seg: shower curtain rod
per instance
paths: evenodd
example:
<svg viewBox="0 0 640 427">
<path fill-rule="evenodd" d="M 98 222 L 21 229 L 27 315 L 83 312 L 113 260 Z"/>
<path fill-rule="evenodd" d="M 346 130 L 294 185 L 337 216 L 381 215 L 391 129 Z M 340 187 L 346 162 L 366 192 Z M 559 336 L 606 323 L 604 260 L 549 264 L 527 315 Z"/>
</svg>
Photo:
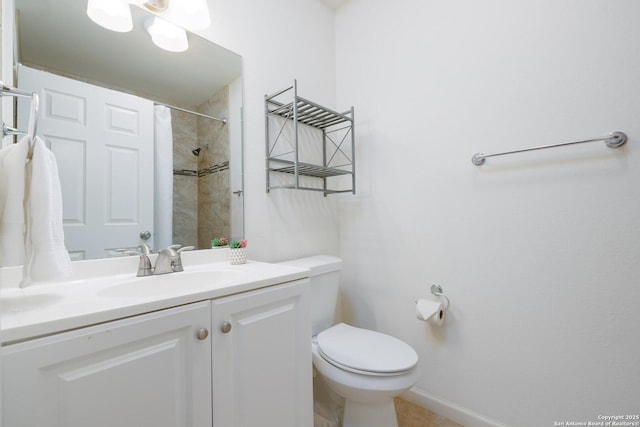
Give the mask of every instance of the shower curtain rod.
<svg viewBox="0 0 640 427">
<path fill-rule="evenodd" d="M 211 116 L 201 113 L 182 108 L 180 107 L 174 106 L 167 104 L 155 102 L 154 104 L 163 106 L 176 110 L 206 118 L 222 122 L 224 124 L 228 123 L 226 118 L 219 118 Z"/>
</svg>

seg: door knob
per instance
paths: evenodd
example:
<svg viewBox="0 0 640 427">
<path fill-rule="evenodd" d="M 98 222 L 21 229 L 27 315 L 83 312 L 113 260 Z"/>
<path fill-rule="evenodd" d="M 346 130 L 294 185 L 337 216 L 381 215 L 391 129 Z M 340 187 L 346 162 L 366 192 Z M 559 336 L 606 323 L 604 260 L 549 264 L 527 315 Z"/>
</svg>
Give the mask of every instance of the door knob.
<svg viewBox="0 0 640 427">
<path fill-rule="evenodd" d="M 139 236 L 141 239 L 146 241 L 147 240 L 151 237 L 151 232 L 147 230 L 148 231 L 144 231 L 140 232 Z"/>
<path fill-rule="evenodd" d="M 196 335 L 199 340 L 205 340 L 208 336 L 209 333 L 207 329 L 205 328 L 203 328 L 198 330 Z"/>
<path fill-rule="evenodd" d="M 221 331 L 226 334 L 227 333 L 231 331 L 232 327 L 231 323 L 227 322 L 224 322 L 221 327 Z"/>
</svg>

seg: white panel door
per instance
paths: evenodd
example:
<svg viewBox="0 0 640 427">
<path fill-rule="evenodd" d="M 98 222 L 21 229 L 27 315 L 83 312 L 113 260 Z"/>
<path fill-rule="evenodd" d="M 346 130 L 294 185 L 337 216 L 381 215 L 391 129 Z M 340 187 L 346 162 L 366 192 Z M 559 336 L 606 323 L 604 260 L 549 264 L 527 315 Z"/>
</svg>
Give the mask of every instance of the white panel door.
<svg viewBox="0 0 640 427">
<path fill-rule="evenodd" d="M 210 321 L 210 302 L 206 301 L 189 305 L 2 347 L 5 389 L 2 415 L 6 426 L 20 427 L 211 427 L 211 349 L 209 339 L 197 333 L 202 329 L 207 329 Z"/>
<path fill-rule="evenodd" d="M 141 243 L 140 232 L 153 230 L 153 105 L 152 101 L 26 67 L 20 65 L 18 77 L 19 87 L 40 94 L 40 109 L 37 134 L 42 137 L 57 159 L 62 189 L 65 242 L 72 259 L 99 258 L 112 255 L 117 248 L 134 248 Z M 26 128 L 27 111 L 19 111 L 19 128 Z M 152 237 L 146 243 L 153 245 Z"/>
<path fill-rule="evenodd" d="M 311 329 L 309 311 L 309 281 L 299 281 L 293 283 L 266 288 L 212 301 L 212 325 L 213 427 L 312 427 L 312 400 Z"/>
</svg>

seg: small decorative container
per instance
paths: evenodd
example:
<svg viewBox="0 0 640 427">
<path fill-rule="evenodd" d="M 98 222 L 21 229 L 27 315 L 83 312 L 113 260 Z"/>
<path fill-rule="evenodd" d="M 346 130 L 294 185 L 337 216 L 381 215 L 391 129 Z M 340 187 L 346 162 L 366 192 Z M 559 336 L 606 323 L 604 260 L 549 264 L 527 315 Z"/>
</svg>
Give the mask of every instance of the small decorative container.
<svg viewBox="0 0 640 427">
<path fill-rule="evenodd" d="M 229 247 L 228 246 L 228 239 L 225 237 L 219 237 L 221 238 L 216 238 L 211 240 L 211 245 L 212 249 L 225 248 Z"/>
<path fill-rule="evenodd" d="M 230 264 L 235 265 L 243 264 L 247 263 L 246 248 L 242 247 L 240 248 L 230 248 L 229 251 L 229 256 Z"/>
</svg>

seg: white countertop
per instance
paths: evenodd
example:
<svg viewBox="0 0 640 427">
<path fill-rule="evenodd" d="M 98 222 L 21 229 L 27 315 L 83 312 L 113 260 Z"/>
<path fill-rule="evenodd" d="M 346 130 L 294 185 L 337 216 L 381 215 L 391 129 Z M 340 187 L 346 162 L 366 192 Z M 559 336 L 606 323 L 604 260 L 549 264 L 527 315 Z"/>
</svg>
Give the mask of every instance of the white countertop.
<svg viewBox="0 0 640 427">
<path fill-rule="evenodd" d="M 283 265 L 250 261 L 241 265 L 232 265 L 228 262 L 226 250 L 205 250 L 182 253 L 184 271 L 165 275 L 136 278 L 138 257 L 74 262 L 74 276 L 71 280 L 62 282 L 36 283 L 23 289 L 18 287 L 20 277 L 18 268 L 0 268 L 0 284 L 1 338 L 3 343 L 9 343 L 136 315 L 203 300 L 212 299 L 308 277 L 308 270 Z M 174 279 L 185 282 L 176 284 L 169 282 Z M 148 291 L 157 285 L 158 292 Z"/>
</svg>

